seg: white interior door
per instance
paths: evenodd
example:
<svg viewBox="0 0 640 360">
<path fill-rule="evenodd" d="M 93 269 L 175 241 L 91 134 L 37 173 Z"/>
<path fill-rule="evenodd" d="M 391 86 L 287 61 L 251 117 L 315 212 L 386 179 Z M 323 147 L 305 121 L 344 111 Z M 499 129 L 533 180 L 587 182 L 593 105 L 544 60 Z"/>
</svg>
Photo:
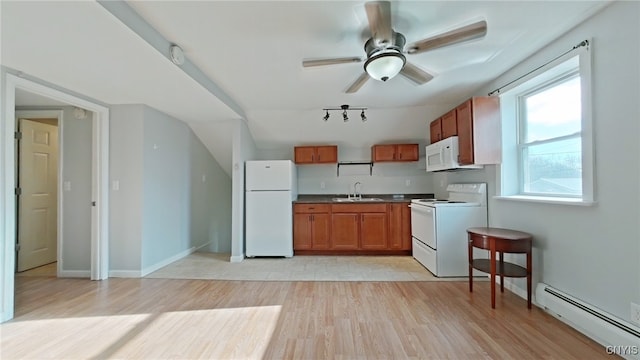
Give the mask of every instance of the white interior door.
<svg viewBox="0 0 640 360">
<path fill-rule="evenodd" d="M 47 124 L 24 119 L 19 119 L 19 125 L 22 137 L 19 143 L 19 168 L 18 181 L 21 192 L 18 202 L 18 271 L 23 271 L 57 261 L 57 179 L 58 157 L 58 130 L 57 126 Z"/>
</svg>

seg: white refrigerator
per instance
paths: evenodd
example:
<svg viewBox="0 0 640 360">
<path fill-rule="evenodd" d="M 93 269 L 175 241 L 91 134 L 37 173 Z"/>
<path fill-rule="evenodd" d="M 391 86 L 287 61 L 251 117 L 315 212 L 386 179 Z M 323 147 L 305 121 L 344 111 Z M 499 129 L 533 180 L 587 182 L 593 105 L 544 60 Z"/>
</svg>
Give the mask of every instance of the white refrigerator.
<svg viewBox="0 0 640 360">
<path fill-rule="evenodd" d="M 246 228 L 245 233 L 247 257 L 266 256 L 276 256 L 293 257 L 292 201 L 297 200 L 297 174 L 295 164 L 289 160 L 275 160 L 273 161 L 247 161 L 245 169 L 245 212 Z"/>
</svg>

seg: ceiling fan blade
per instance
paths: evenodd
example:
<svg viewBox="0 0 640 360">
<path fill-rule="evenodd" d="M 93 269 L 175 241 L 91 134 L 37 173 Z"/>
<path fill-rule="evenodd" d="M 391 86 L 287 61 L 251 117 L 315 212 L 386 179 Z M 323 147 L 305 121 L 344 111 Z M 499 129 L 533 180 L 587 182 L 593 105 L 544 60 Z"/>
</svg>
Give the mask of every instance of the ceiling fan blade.
<svg viewBox="0 0 640 360">
<path fill-rule="evenodd" d="M 367 2 L 365 5 L 366 12 L 372 37 L 377 45 L 388 45 L 392 44 L 393 38 L 393 31 L 391 25 L 391 17 L 390 2 L 386 1 L 375 1 L 371 2 Z"/>
<path fill-rule="evenodd" d="M 465 41 L 471 40 L 485 36 L 487 32 L 487 22 L 483 20 L 478 22 L 465 26 L 413 43 L 407 49 L 408 54 L 415 54 L 434 49 L 459 43 Z"/>
<path fill-rule="evenodd" d="M 418 85 L 421 85 L 433 79 L 433 75 L 430 74 L 416 66 L 408 62 L 407 62 L 400 72 L 404 76 L 410 80 Z"/>
<path fill-rule="evenodd" d="M 303 60 L 302 65 L 304 67 L 308 67 L 321 66 L 338 64 L 349 63 L 354 63 L 361 62 L 363 58 L 357 57 L 346 57 L 342 58 L 335 58 L 317 59 Z"/>
<path fill-rule="evenodd" d="M 354 93 L 358 91 L 367 81 L 369 79 L 369 75 L 365 72 L 357 78 L 355 82 L 350 85 L 349 88 L 344 92 L 349 93 Z"/>
</svg>

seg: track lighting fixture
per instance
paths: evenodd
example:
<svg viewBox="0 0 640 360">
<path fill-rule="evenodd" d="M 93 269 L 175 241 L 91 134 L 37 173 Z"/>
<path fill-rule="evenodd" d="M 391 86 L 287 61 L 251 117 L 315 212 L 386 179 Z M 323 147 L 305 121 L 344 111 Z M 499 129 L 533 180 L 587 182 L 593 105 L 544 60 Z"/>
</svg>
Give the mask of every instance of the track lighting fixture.
<svg viewBox="0 0 640 360">
<path fill-rule="evenodd" d="M 342 110 L 342 115 L 344 123 L 349 121 L 348 112 L 348 111 L 352 110 L 361 111 L 360 117 L 361 117 L 362 122 L 366 122 L 367 118 L 365 114 L 365 110 L 368 108 L 360 107 L 349 107 L 351 106 L 344 104 L 346 105 L 342 105 L 338 108 L 326 108 L 322 109 L 327 113 L 322 117 L 325 122 L 328 121 L 329 117 L 330 117 L 329 110 Z"/>
</svg>

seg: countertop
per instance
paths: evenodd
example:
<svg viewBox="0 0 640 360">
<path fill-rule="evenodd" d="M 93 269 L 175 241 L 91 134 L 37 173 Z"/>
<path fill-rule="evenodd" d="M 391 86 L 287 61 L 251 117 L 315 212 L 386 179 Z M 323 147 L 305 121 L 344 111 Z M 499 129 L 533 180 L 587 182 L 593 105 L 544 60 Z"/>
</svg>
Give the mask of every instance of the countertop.
<svg viewBox="0 0 640 360">
<path fill-rule="evenodd" d="M 430 198 L 434 198 L 434 193 L 423 193 L 421 194 L 402 194 L 398 195 L 388 194 L 362 194 L 362 198 L 376 198 L 384 200 L 382 201 L 355 201 L 358 203 L 400 202 L 398 203 L 409 202 L 413 199 Z M 347 198 L 347 195 L 343 194 L 299 194 L 297 199 L 293 203 L 340 203 L 333 200 L 335 198 Z"/>
</svg>

